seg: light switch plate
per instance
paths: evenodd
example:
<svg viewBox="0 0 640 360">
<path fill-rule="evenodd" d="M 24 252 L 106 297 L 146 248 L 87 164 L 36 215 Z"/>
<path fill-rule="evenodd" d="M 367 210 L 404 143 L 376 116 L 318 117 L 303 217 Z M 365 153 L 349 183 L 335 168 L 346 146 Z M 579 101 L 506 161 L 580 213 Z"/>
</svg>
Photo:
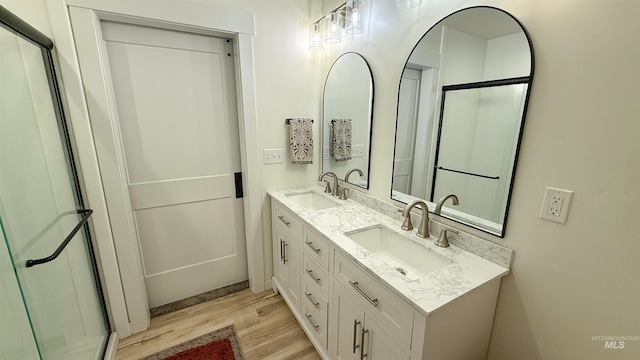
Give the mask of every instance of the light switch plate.
<svg viewBox="0 0 640 360">
<path fill-rule="evenodd" d="M 564 224 L 566 223 L 573 196 L 573 191 L 566 190 L 549 187 L 546 187 L 545 193 L 540 214 L 540 218 Z"/>
<path fill-rule="evenodd" d="M 263 152 L 264 164 L 270 164 L 283 163 L 284 159 L 284 156 L 283 149 L 264 149 Z"/>
<path fill-rule="evenodd" d="M 352 148 L 352 158 L 359 158 L 364 157 L 364 145 L 362 144 L 358 144 L 360 145 L 353 145 Z"/>
<path fill-rule="evenodd" d="M 323 146 L 323 160 L 328 160 L 330 157 L 330 150 L 329 146 Z"/>
</svg>

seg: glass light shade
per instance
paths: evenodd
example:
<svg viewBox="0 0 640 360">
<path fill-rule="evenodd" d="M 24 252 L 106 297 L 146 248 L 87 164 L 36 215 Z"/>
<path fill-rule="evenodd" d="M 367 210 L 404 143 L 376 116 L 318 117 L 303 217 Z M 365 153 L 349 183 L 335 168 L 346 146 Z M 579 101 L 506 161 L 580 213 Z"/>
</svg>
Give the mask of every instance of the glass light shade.
<svg viewBox="0 0 640 360">
<path fill-rule="evenodd" d="M 325 32 L 326 36 L 325 41 L 328 43 L 337 43 L 341 42 L 342 27 L 341 24 L 341 15 L 337 12 L 331 12 L 327 17 L 325 21 Z"/>
<path fill-rule="evenodd" d="M 412 8 L 418 6 L 422 3 L 422 0 L 397 0 L 397 7 L 400 8 Z"/>
<path fill-rule="evenodd" d="M 310 25 L 309 36 L 309 49 L 312 50 L 322 50 L 323 48 L 322 37 L 322 28 L 319 23 L 314 23 Z"/>
<path fill-rule="evenodd" d="M 349 0 L 346 4 L 346 25 L 345 32 L 351 34 L 359 34 L 364 32 L 364 15 L 362 11 L 363 6 L 363 1 L 359 0 Z"/>
</svg>

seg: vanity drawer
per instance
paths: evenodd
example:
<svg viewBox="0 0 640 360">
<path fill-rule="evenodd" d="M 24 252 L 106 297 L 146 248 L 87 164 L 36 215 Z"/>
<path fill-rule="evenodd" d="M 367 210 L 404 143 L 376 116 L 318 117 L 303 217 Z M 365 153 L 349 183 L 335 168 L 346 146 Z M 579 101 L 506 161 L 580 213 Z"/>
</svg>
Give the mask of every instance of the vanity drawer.
<svg viewBox="0 0 640 360">
<path fill-rule="evenodd" d="M 410 349 L 414 314 L 414 311 L 410 304 L 398 296 L 387 289 L 376 280 L 366 273 L 358 266 L 346 258 L 346 256 L 336 250 L 334 256 L 334 278 L 346 288 L 348 292 L 358 299 L 367 311 L 369 313 L 375 316 L 378 321 L 384 326 L 395 341 L 406 349 Z"/>
<path fill-rule="evenodd" d="M 303 247 L 306 253 L 326 270 L 328 271 L 329 264 L 330 248 L 329 244 L 326 240 L 316 233 L 305 226 L 303 230 L 305 235 L 303 236 L 304 242 Z"/>
<path fill-rule="evenodd" d="M 321 303 L 317 308 L 307 299 L 302 299 L 302 311 L 303 321 L 311 334 L 323 349 L 327 349 L 327 325 L 328 317 L 326 312 L 327 304 L 322 298 L 314 299 Z"/>
<path fill-rule="evenodd" d="M 328 298 L 329 278 L 328 272 L 324 270 L 321 266 L 311 259 L 307 253 L 303 253 L 303 278 L 309 281 L 308 283 L 312 284 L 317 290 L 325 299 Z"/>
<path fill-rule="evenodd" d="M 302 234 L 302 222 L 297 217 L 287 210 L 284 209 L 281 205 L 274 201 L 273 203 L 272 211 L 273 221 L 282 225 L 289 230 L 294 235 L 296 239 L 299 239 Z"/>
<path fill-rule="evenodd" d="M 319 292 L 313 281 L 307 278 L 303 278 L 303 283 L 302 287 L 303 291 L 302 298 L 302 302 L 317 309 L 318 311 L 326 316 L 327 314 L 328 301 L 324 297 L 321 292 Z"/>
</svg>

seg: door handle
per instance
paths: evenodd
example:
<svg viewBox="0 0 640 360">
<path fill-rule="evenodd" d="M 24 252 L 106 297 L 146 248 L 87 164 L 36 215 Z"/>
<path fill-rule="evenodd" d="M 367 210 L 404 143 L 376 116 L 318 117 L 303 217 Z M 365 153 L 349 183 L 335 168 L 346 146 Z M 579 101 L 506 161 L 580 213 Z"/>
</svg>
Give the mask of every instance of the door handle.
<svg viewBox="0 0 640 360">
<path fill-rule="evenodd" d="M 290 227 L 290 222 L 286 221 L 284 218 L 284 216 L 280 215 L 278 217 L 286 226 Z"/>
<path fill-rule="evenodd" d="M 280 241 L 280 252 L 281 262 L 285 263 L 284 262 L 284 242 L 281 238 Z"/>
<path fill-rule="evenodd" d="M 316 324 L 313 320 L 311 315 L 307 314 L 305 314 L 305 316 L 310 325 L 313 327 L 316 332 L 319 331 L 320 326 Z"/>
<path fill-rule="evenodd" d="M 369 354 L 364 354 L 365 343 L 364 345 L 365 334 L 369 333 L 369 330 L 365 330 L 363 329 L 361 333 L 360 356 L 360 360 L 364 360 L 368 355 Z"/>
<path fill-rule="evenodd" d="M 349 281 L 349 284 L 359 293 L 369 302 L 375 307 L 379 306 L 378 305 L 378 299 L 373 299 L 361 289 L 359 287 L 358 282 L 355 282 Z"/>
<path fill-rule="evenodd" d="M 79 222 L 71 231 L 65 238 L 62 242 L 50 256 L 44 258 L 36 259 L 30 259 L 26 261 L 26 267 L 32 267 L 36 265 L 43 264 L 51 261 L 57 258 L 62 252 L 66 247 L 71 240 L 80 229 L 88 220 L 91 215 L 92 215 L 93 211 L 92 209 L 81 209 L 76 211 L 79 214 L 83 214 L 83 216 Z"/>
<path fill-rule="evenodd" d="M 286 242 L 282 242 L 284 243 L 283 259 L 283 263 L 286 264 L 288 260 L 287 257 L 287 248 L 288 244 Z"/>
<path fill-rule="evenodd" d="M 356 319 L 354 319 L 353 334 L 353 353 L 355 354 L 357 349 L 361 346 L 359 345 L 356 344 L 357 330 L 358 325 L 359 325 L 362 323 Z"/>
<path fill-rule="evenodd" d="M 317 254 L 320 254 L 321 250 L 322 249 L 316 248 L 313 246 L 313 242 L 307 241 L 305 241 L 305 244 L 310 248 Z"/>
<path fill-rule="evenodd" d="M 305 295 L 315 308 L 319 308 L 320 303 L 316 301 L 313 297 L 311 293 L 309 293 L 305 292 Z"/>
<path fill-rule="evenodd" d="M 308 269 L 306 270 L 305 270 L 309 277 L 313 280 L 318 284 L 320 284 L 321 281 L 322 280 L 314 275 L 312 270 Z"/>
</svg>

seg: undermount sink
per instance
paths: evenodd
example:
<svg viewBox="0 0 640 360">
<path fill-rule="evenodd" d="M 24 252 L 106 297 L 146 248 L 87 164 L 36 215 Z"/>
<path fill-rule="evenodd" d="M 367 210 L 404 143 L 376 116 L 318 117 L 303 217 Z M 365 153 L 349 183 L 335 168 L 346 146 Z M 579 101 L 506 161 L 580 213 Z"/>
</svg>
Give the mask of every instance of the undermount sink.
<svg viewBox="0 0 640 360">
<path fill-rule="evenodd" d="M 299 205 L 305 208 L 312 210 L 320 210 L 340 206 L 341 204 L 324 196 L 312 191 L 308 192 L 296 193 L 285 194 L 288 198 L 295 202 Z"/>
<path fill-rule="evenodd" d="M 418 278 L 452 263 L 450 259 L 428 249 L 409 238 L 393 231 L 383 226 L 375 226 L 375 227 L 358 230 L 345 233 L 345 235 L 370 252 L 377 258 L 385 262 L 402 274 L 410 278 Z"/>
</svg>

